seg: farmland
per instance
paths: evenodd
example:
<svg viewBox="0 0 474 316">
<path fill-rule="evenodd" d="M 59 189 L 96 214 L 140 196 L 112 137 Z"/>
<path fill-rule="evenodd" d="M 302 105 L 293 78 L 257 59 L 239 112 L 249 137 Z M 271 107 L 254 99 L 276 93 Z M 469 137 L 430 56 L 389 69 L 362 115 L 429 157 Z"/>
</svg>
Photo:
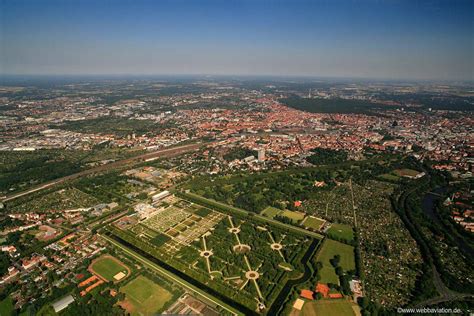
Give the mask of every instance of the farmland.
<svg viewBox="0 0 474 316">
<path fill-rule="evenodd" d="M 215 290 L 251 310 L 269 307 L 281 290 L 288 279 L 301 277 L 304 269 L 301 264 L 301 258 L 308 250 L 314 239 L 305 234 L 292 233 L 264 222 L 258 224 L 247 217 L 234 213 L 226 213 L 185 200 L 176 198 L 174 203 L 155 213 L 145 220 L 125 229 L 120 229 L 114 225 L 109 226 L 109 231 L 117 237 L 145 251 L 160 261 L 183 272 L 189 277 Z M 158 236 L 160 243 L 156 242 Z"/>
</svg>

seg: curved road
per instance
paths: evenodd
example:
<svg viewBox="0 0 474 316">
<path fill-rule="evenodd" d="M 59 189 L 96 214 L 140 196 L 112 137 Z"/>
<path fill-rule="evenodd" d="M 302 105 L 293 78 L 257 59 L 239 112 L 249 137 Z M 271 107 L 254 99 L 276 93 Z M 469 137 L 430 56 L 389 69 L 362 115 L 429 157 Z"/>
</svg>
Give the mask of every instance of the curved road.
<svg viewBox="0 0 474 316">
<path fill-rule="evenodd" d="M 447 287 L 442 280 L 437 268 L 434 264 L 430 264 L 433 272 L 432 276 L 434 285 L 439 295 L 435 297 L 428 299 L 417 304 L 415 307 L 424 307 L 445 302 L 454 301 L 460 300 L 464 298 L 474 297 L 472 294 L 455 292 Z M 415 187 L 410 190 L 403 192 L 399 197 L 397 201 L 398 205 L 402 205 L 405 210 L 409 209 L 407 202 L 407 197 L 415 192 L 419 187 Z M 423 170 L 427 174 L 426 177 L 430 180 L 430 176 L 427 170 Z M 421 231 L 417 232 L 422 236 L 424 236 Z M 416 230 L 415 226 L 413 224 L 412 228 Z M 431 248 L 427 250 L 431 253 Z"/>
</svg>

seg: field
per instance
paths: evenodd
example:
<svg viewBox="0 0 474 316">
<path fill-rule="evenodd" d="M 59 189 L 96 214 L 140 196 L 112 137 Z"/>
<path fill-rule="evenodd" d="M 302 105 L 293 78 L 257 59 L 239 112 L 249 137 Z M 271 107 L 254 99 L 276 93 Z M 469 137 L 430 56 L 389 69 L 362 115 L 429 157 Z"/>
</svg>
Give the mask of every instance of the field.
<svg viewBox="0 0 474 316">
<path fill-rule="evenodd" d="M 303 213 L 287 210 L 283 210 L 279 215 L 279 216 L 283 216 L 288 218 L 292 220 L 295 223 L 304 219 L 305 215 Z"/>
<path fill-rule="evenodd" d="M 383 180 L 387 180 L 391 181 L 396 182 L 400 180 L 400 177 L 416 177 L 421 172 L 411 169 L 403 168 L 405 169 L 397 169 L 392 171 L 392 172 L 380 175 L 379 178 Z"/>
<path fill-rule="evenodd" d="M 298 278 L 301 274 L 302 265 L 301 260 L 314 240 L 306 235 L 305 230 L 300 233 L 293 233 L 269 224 L 263 220 L 256 222 L 247 217 L 234 213 L 227 213 L 182 199 L 176 198 L 174 203 L 141 223 L 124 229 L 118 229 L 116 225 L 110 225 L 110 231 L 118 237 L 143 250 L 163 262 L 216 291 L 228 297 L 251 310 L 255 310 L 258 303 L 270 306 L 289 278 Z M 157 234 L 167 236 L 169 240 L 161 238 L 162 242 L 156 243 Z"/>
<path fill-rule="evenodd" d="M 260 214 L 264 216 L 272 219 L 276 216 L 280 216 L 285 217 L 289 219 L 294 223 L 296 223 L 299 221 L 303 220 L 305 216 L 303 213 L 287 210 L 281 210 L 277 208 L 270 206 L 266 207 Z"/>
<path fill-rule="evenodd" d="M 323 300 L 308 302 L 303 306 L 302 313 L 299 315 L 306 316 L 356 316 L 359 314 L 354 311 L 353 306 L 358 311 L 358 307 L 354 304 L 346 300 L 342 299 L 335 300 Z"/>
<path fill-rule="evenodd" d="M 323 267 L 320 272 L 321 278 L 320 283 L 329 283 L 338 284 L 339 282 L 338 276 L 336 275 L 334 267 L 331 265 L 330 260 L 336 255 L 340 255 L 341 259 L 339 265 L 346 271 L 354 270 L 355 268 L 354 248 L 353 247 L 330 239 L 326 239 L 323 244 L 319 253 L 318 252 L 317 260 L 323 263 Z"/>
<path fill-rule="evenodd" d="M 354 237 L 354 233 L 352 228 L 350 225 L 333 223 L 327 232 L 331 237 L 336 238 L 339 240 L 353 241 Z"/>
<path fill-rule="evenodd" d="M 404 168 L 406 169 L 400 169 L 394 170 L 394 174 L 401 177 L 406 176 L 413 177 L 417 176 L 420 172 L 412 169 L 408 169 Z"/>
<path fill-rule="evenodd" d="M 267 207 L 260 213 L 265 216 L 273 219 L 273 218 L 281 212 L 281 210 L 277 208 L 270 206 Z"/>
<path fill-rule="evenodd" d="M 14 310 L 13 301 L 11 297 L 9 295 L 8 297 L 1 301 L 0 304 L 0 315 L 3 316 L 8 316 L 12 315 Z"/>
<path fill-rule="evenodd" d="M 303 224 L 305 227 L 310 228 L 315 230 L 319 230 L 319 228 L 326 222 L 323 220 L 315 217 L 309 216 L 311 217 L 307 217 Z"/>
<path fill-rule="evenodd" d="M 392 173 L 385 173 L 387 174 L 383 174 L 379 176 L 380 179 L 385 180 L 392 181 L 396 182 L 400 180 L 400 177 Z"/>
<path fill-rule="evenodd" d="M 154 315 L 162 311 L 163 307 L 169 302 L 173 295 L 167 290 L 144 276 L 140 275 L 119 289 L 127 296 L 121 304 L 132 316 L 139 315 Z"/>
<path fill-rule="evenodd" d="M 119 281 L 128 276 L 130 272 L 129 268 L 117 259 L 111 256 L 107 255 L 103 255 L 97 259 L 92 262 L 89 268 L 91 272 L 108 281 Z M 123 273 L 122 277 L 118 278 L 121 274 Z"/>
</svg>

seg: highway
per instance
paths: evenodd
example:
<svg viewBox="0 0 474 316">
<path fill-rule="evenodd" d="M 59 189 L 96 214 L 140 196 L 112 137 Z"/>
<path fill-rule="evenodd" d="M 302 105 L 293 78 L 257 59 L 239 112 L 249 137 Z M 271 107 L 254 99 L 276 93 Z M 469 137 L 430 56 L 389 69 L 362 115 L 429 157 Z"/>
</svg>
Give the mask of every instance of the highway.
<svg viewBox="0 0 474 316">
<path fill-rule="evenodd" d="M 121 167 L 126 165 L 139 163 L 150 159 L 177 156 L 181 154 L 199 149 L 204 143 L 195 143 L 191 144 L 164 149 L 117 161 L 91 168 L 66 176 L 40 184 L 22 192 L 14 193 L 3 198 L 2 202 L 6 202 L 53 186 L 88 175 Z"/>
</svg>

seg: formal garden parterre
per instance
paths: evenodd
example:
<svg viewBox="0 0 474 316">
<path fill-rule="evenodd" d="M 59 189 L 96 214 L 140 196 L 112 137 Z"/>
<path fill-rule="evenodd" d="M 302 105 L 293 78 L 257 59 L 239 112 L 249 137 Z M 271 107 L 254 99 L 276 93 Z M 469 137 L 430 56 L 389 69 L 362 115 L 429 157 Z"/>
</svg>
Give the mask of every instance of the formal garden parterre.
<svg viewBox="0 0 474 316">
<path fill-rule="evenodd" d="M 139 248 L 159 260 L 218 292 L 250 310 L 266 309 L 270 307 L 288 280 L 297 279 L 303 275 L 304 269 L 301 260 L 314 240 L 311 236 L 278 227 L 264 221 L 257 221 L 250 217 L 233 212 L 226 212 L 198 204 L 179 198 L 171 205 L 165 205 L 145 219 L 138 221 L 133 225 L 125 227 L 113 224 L 109 226 L 109 232 L 128 243 Z"/>
</svg>

